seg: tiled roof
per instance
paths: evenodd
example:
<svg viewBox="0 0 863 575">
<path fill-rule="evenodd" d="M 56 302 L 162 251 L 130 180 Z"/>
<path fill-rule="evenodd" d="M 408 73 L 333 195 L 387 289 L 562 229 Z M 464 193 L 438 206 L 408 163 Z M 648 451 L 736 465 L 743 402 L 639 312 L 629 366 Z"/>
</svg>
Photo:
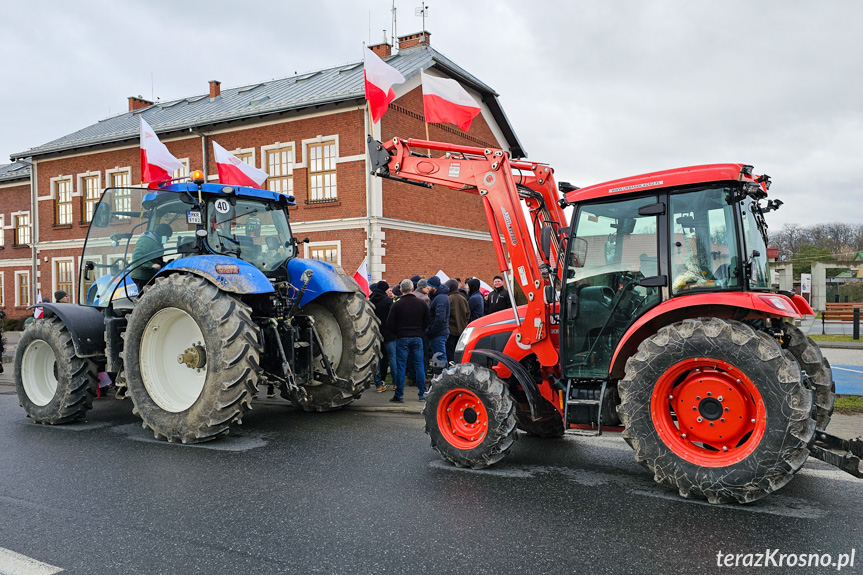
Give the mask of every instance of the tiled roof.
<svg viewBox="0 0 863 575">
<path fill-rule="evenodd" d="M 16 180 L 25 180 L 30 178 L 30 165 L 18 162 L 13 162 L 15 163 L 0 165 L 0 183 L 7 183 Z"/>
<path fill-rule="evenodd" d="M 32 149 L 11 155 L 12 159 L 56 153 L 78 148 L 124 141 L 139 137 L 139 114 L 160 134 L 289 111 L 365 98 L 362 61 L 352 63 L 281 79 L 272 80 L 235 88 L 222 89 L 219 97 L 211 100 L 207 94 L 156 103 L 148 107 L 107 118 L 87 127 Z M 425 46 L 401 51 L 384 60 L 409 79 L 424 69 L 435 67 L 481 93 L 485 102 L 509 142 L 515 157 L 524 156 L 522 148 L 499 103 L 495 91 L 430 46 Z"/>
</svg>

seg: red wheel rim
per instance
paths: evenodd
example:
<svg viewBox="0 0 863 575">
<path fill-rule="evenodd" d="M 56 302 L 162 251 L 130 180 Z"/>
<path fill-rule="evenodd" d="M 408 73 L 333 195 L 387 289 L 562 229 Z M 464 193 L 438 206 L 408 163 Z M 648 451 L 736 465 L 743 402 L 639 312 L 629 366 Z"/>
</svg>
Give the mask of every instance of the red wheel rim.
<svg viewBox="0 0 863 575">
<path fill-rule="evenodd" d="M 749 377 L 728 362 L 705 358 L 694 358 L 679 362 L 666 371 L 656 383 L 650 405 L 651 418 L 660 438 L 674 453 L 690 463 L 707 467 L 724 467 L 743 460 L 755 450 L 764 435 L 766 424 L 766 411 L 761 394 Z"/>
<path fill-rule="evenodd" d="M 466 450 L 474 448 L 481 444 L 488 431 L 488 413 L 483 403 L 474 393 L 462 388 L 451 390 L 445 393 L 438 404 L 437 411 L 437 421 L 438 427 L 444 439 L 451 445 L 459 449 Z"/>
</svg>

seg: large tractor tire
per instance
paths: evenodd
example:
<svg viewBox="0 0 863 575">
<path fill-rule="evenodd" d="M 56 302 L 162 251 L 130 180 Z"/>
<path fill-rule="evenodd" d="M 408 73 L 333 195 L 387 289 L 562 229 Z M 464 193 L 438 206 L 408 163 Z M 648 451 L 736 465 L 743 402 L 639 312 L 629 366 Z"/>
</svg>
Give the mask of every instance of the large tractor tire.
<svg viewBox="0 0 863 575">
<path fill-rule="evenodd" d="M 423 411 L 425 419 L 425 432 L 431 437 L 431 446 L 440 453 L 443 458 L 456 466 L 477 469 L 485 468 L 501 460 L 517 438 L 516 404 L 504 381 L 500 379 L 493 370 L 470 363 L 464 363 L 445 369 L 426 396 L 426 404 Z"/>
<path fill-rule="evenodd" d="M 157 278 L 152 286 L 145 290 L 129 317 L 124 346 L 124 359 L 127 394 L 134 403 L 133 412 L 143 420 L 144 427 L 151 429 L 156 438 L 165 438 L 170 442 L 197 443 L 207 441 L 228 433 L 231 423 L 240 423 L 255 394 L 260 370 L 259 356 L 262 350 L 259 329 L 252 321 L 249 307 L 230 294 L 222 291 L 205 279 L 187 273 Z"/>
<path fill-rule="evenodd" d="M 789 336 L 788 351 L 795 359 L 803 372 L 807 374 L 809 387 L 813 391 L 817 429 L 821 431 L 826 429 L 834 410 L 835 394 L 835 383 L 832 377 L 832 370 L 828 361 L 823 356 L 817 344 L 796 327 L 790 324 L 786 324 L 786 331 Z"/>
<path fill-rule="evenodd" d="M 300 406 L 307 411 L 327 411 L 344 407 L 359 397 L 374 382 L 374 372 L 380 359 L 382 338 L 379 327 L 379 321 L 371 305 L 360 292 L 347 293 L 332 293 L 321 296 L 303 307 L 303 313 L 314 318 L 315 327 L 322 341 L 325 353 L 338 377 L 352 382 L 354 388 L 350 390 L 319 381 L 314 381 L 305 387 L 306 399 Z M 318 355 L 314 360 L 315 372 L 327 373 L 322 357 Z"/>
<path fill-rule="evenodd" d="M 15 385 L 19 401 L 28 416 L 38 423 L 54 425 L 66 423 L 82 418 L 91 407 L 97 392 L 98 381 L 96 364 L 91 360 L 76 356 L 71 336 L 67 328 L 58 317 L 35 320 L 23 333 L 17 346 L 14 367 Z"/>
<path fill-rule="evenodd" d="M 812 392 L 805 387 L 799 367 L 790 355 L 786 355 L 775 339 L 742 323 L 714 318 L 687 319 L 663 328 L 640 345 L 636 354 L 627 361 L 625 378 L 618 384 L 622 402 L 618 409 L 625 428 L 624 437 L 636 453 L 636 459 L 652 471 L 657 482 L 675 487 L 683 497 L 705 498 L 711 503 L 755 501 L 784 486 L 807 460 L 809 444 L 815 432 L 815 422 L 812 418 Z"/>
</svg>

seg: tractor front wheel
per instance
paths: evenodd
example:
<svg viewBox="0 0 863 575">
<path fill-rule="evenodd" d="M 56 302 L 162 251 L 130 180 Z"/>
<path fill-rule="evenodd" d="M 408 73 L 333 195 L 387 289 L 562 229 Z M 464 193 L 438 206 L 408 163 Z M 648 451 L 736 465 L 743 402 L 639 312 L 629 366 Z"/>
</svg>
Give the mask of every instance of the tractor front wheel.
<svg viewBox="0 0 863 575">
<path fill-rule="evenodd" d="M 157 438 L 166 438 L 169 442 L 200 443 L 228 433 L 231 423 L 239 423 L 250 405 L 257 386 L 261 346 L 259 330 L 252 320 L 248 306 L 203 278 L 181 273 L 157 278 L 155 283 L 144 291 L 129 318 L 125 336 L 124 357 L 127 394 L 133 401 L 134 411 Z"/>
<path fill-rule="evenodd" d="M 625 428 L 624 437 L 635 450 L 637 460 L 653 472 L 656 482 L 676 487 L 683 497 L 704 497 L 711 503 L 750 502 L 761 498 L 785 485 L 808 458 L 808 446 L 815 432 L 815 421 L 811 418 L 812 394 L 803 384 L 800 369 L 795 361 L 783 351 L 775 339 L 742 323 L 715 318 L 688 319 L 663 328 L 640 344 L 637 353 L 627 361 L 625 378 L 618 384 L 622 403 L 618 409 Z"/>
<path fill-rule="evenodd" d="M 466 362 L 446 369 L 432 386 L 426 397 L 426 404 L 423 411 L 425 419 L 425 432 L 430 436 L 432 447 L 439 452 L 444 459 L 457 466 L 478 469 L 487 467 L 501 460 L 517 438 L 516 417 L 516 403 L 505 384 L 493 370 Z"/>
<path fill-rule="evenodd" d="M 340 408 L 354 401 L 371 385 L 381 354 L 381 338 L 378 320 L 371 305 L 360 292 L 325 294 L 303 307 L 303 314 L 314 318 L 314 324 L 323 345 L 323 349 L 337 377 L 352 382 L 352 390 L 339 387 L 315 379 L 314 373 L 309 375 L 310 384 L 305 386 L 306 400 L 300 405 L 304 410 L 321 412 Z M 315 373 L 327 373 L 320 350 L 314 359 L 312 368 Z"/>
<path fill-rule="evenodd" d="M 22 335 L 16 349 L 14 374 L 16 391 L 20 402 L 28 417 L 39 423 L 53 425 L 66 423 L 82 418 L 91 407 L 96 394 L 98 378 L 96 364 L 89 359 L 77 357 L 70 333 L 61 320 L 56 316 L 49 319 L 38 319 L 28 326 Z"/>
</svg>

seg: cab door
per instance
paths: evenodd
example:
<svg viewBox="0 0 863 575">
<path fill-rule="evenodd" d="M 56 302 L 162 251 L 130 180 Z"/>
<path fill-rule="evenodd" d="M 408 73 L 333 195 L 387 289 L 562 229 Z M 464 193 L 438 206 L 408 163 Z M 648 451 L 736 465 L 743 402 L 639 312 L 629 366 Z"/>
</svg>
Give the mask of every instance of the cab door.
<svg viewBox="0 0 863 575">
<path fill-rule="evenodd" d="M 574 378 L 606 378 L 615 347 L 628 327 L 648 309 L 661 301 L 663 287 L 667 286 L 667 275 L 660 275 L 659 236 L 665 228 L 665 205 L 655 196 L 580 205 L 573 221 L 567 253 L 567 268 L 562 296 L 561 329 L 561 362 L 564 376 Z"/>
</svg>

